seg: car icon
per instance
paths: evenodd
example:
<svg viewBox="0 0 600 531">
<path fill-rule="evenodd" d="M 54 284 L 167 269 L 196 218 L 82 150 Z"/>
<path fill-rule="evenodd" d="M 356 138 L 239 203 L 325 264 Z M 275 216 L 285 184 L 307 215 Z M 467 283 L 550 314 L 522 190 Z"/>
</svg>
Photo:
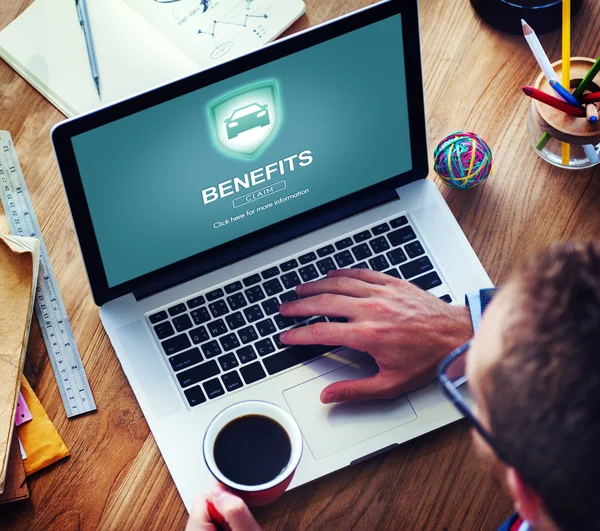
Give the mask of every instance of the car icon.
<svg viewBox="0 0 600 531">
<path fill-rule="evenodd" d="M 257 127 L 262 127 L 270 124 L 270 120 L 269 113 L 267 109 L 267 104 L 260 104 L 255 102 L 251 104 L 241 107 L 233 111 L 232 115 L 224 121 L 226 128 L 228 139 L 232 139 L 238 136 L 239 134 Z"/>
</svg>

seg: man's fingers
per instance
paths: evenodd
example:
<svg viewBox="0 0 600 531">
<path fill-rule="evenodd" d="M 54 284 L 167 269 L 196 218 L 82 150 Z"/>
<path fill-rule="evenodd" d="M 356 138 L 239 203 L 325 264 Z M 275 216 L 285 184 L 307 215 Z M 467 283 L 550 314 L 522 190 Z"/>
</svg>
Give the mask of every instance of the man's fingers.
<svg viewBox="0 0 600 531">
<path fill-rule="evenodd" d="M 211 499 L 218 512 L 222 515 L 232 531 L 261 531 L 261 528 L 255 520 L 246 504 L 238 497 L 230 493 L 221 485 L 216 485 L 211 492 Z"/>
<path fill-rule="evenodd" d="M 344 323 L 336 323 L 320 322 L 314 324 L 292 329 L 281 334 L 280 339 L 284 344 L 293 345 L 313 345 L 344 346 L 360 350 L 362 343 L 360 339 L 360 332 L 356 325 Z"/>
<path fill-rule="evenodd" d="M 194 501 L 191 513 L 186 527 L 186 531 L 216 531 L 216 528 L 212 522 L 208 512 L 208 498 L 204 495 L 198 495 Z"/>
<path fill-rule="evenodd" d="M 342 295 L 330 294 L 326 293 L 280 305 L 280 314 L 286 316 L 299 317 L 322 316 L 353 318 L 357 316 L 360 312 L 358 307 L 359 299 Z"/>
<path fill-rule="evenodd" d="M 346 276 L 339 276 L 335 277 L 331 277 L 303 284 L 298 285 L 295 290 L 300 297 L 308 297 L 326 293 L 342 295 L 358 298 L 362 298 L 380 294 L 384 288 L 377 285 Z"/>
<path fill-rule="evenodd" d="M 389 399 L 398 396 L 400 387 L 398 380 L 390 379 L 380 373 L 374 376 L 366 378 L 354 380 L 348 380 L 336 382 L 323 389 L 320 398 L 323 403 L 354 402 L 364 401 L 374 399 Z"/>
<path fill-rule="evenodd" d="M 330 270 L 328 273 L 328 278 L 334 278 L 343 277 L 357 279 L 372 284 L 384 286 L 390 284 L 394 279 L 388 275 L 368 269 L 355 268 L 357 269 L 342 269 Z"/>
</svg>

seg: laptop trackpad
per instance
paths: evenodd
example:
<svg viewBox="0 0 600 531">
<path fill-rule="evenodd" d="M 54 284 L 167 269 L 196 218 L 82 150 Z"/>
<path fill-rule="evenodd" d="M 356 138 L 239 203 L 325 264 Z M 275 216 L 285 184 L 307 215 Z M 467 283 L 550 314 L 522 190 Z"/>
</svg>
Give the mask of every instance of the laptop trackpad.
<svg viewBox="0 0 600 531">
<path fill-rule="evenodd" d="M 320 393 L 327 385 L 336 381 L 368 377 L 377 373 L 377 367 L 371 357 L 367 356 L 358 361 L 334 370 L 284 391 L 283 395 L 295 418 L 315 459 L 320 459 L 393 429 L 416 419 L 416 415 L 409 401 L 404 396 L 391 400 L 375 400 L 361 403 L 326 405 L 320 402 Z"/>
</svg>

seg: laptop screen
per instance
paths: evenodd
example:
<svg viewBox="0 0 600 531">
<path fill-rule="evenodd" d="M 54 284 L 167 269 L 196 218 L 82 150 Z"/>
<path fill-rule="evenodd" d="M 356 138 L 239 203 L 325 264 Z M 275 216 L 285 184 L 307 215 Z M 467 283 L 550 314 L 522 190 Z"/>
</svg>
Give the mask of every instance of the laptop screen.
<svg viewBox="0 0 600 531">
<path fill-rule="evenodd" d="M 401 18 L 400 13 L 369 25 L 72 137 L 72 144 L 109 288 L 179 261 L 409 171 L 412 167 Z"/>
</svg>

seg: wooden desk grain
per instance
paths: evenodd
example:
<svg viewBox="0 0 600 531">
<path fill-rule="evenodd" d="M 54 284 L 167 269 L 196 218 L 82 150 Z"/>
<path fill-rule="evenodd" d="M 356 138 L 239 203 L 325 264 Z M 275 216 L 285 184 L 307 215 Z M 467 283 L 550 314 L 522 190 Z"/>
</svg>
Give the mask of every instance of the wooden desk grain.
<svg viewBox="0 0 600 531">
<path fill-rule="evenodd" d="M 0 63 L 0 127 L 12 133 L 98 407 L 98 413 L 72 420 L 66 418 L 36 322 L 32 331 L 25 372 L 71 451 L 72 457 L 30 478 L 31 500 L 0 509 L 0 528 L 13 530 L 182 529 L 188 517 L 100 322 L 97 308 L 92 301 L 59 173 L 51 151 L 49 131 L 63 116 L 4 63 Z M 477 20 L 467 0 L 421 0 L 421 24 L 429 151 L 445 135 L 456 130 L 473 130 L 485 138 L 494 150 L 495 173 L 488 183 L 470 191 L 449 190 L 434 178 L 493 281 L 501 284 L 525 255 L 559 239 L 597 237 L 600 232 L 600 175 L 594 170 L 570 173 L 551 167 L 535 156 L 525 137 L 528 102 L 519 89 L 535 79 L 538 69 L 523 39 L 498 33 Z M 273 505 L 255 512 L 266 530 L 326 529 L 455 530 L 494 530 L 511 511 L 510 502 L 480 468 L 471 448 L 469 432 L 462 422 L 410 442 L 389 453 L 290 492 Z M 600 5 L 589 0 L 574 21 L 573 55 L 599 56 Z M 290 29 L 294 32 L 366 5 L 369 0 L 307 0 L 307 14 Z M 0 29 L 28 6 L 31 0 L 3 0 L 0 4 Z M 556 33 L 541 37 L 552 60 L 560 58 L 560 36 Z M 0 214 L 0 231 L 7 231 L 6 220 Z"/>
</svg>

